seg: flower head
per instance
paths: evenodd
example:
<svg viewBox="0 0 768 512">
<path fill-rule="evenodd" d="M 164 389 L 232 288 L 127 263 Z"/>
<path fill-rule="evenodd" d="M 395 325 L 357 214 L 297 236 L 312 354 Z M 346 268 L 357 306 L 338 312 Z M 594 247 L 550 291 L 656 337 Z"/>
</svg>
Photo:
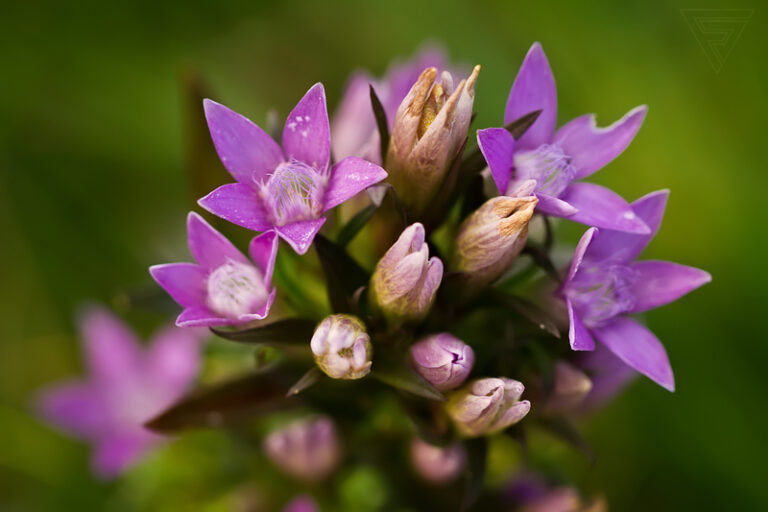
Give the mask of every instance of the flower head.
<svg viewBox="0 0 768 512">
<path fill-rule="evenodd" d="M 509 123 L 531 111 L 541 110 L 540 115 L 529 129 L 517 140 L 504 128 L 491 128 L 477 131 L 478 143 L 489 165 L 493 179 L 501 195 L 518 196 L 535 195 L 539 200 L 536 209 L 543 214 L 566 218 L 587 225 L 642 234 L 647 234 L 650 230 L 633 212 L 625 200 L 610 190 L 600 186 L 576 181 L 588 177 L 620 155 L 630 143 L 641 126 L 647 110 L 645 106 L 636 107 L 608 128 L 597 128 L 594 115 L 584 115 L 569 122 L 556 131 L 557 101 L 554 78 L 547 59 L 539 43 L 535 43 L 528 52 L 509 94 L 504 122 Z"/>
<path fill-rule="evenodd" d="M 671 302 L 710 281 L 711 277 L 707 272 L 691 267 L 663 261 L 634 261 L 653 237 L 660 226 L 669 191 L 658 191 L 643 197 L 632 204 L 633 212 L 653 230 L 648 234 L 642 235 L 590 228 L 582 237 L 578 245 L 566 280 L 559 293 L 567 305 L 570 323 L 569 336 L 573 350 L 591 350 L 595 348 L 594 336 L 625 363 L 669 390 L 674 390 L 674 379 L 666 352 L 658 339 L 645 327 L 626 315 L 643 312 Z"/>
<path fill-rule="evenodd" d="M 426 316 L 433 302 L 443 274 L 443 263 L 436 257 L 429 258 L 429 248 L 425 241 L 425 231 L 422 224 L 416 222 L 404 230 L 398 239 L 385 254 L 377 264 L 371 279 L 370 291 L 373 302 L 383 313 L 388 318 L 394 321 L 418 321 Z"/>
<path fill-rule="evenodd" d="M 94 449 L 92 460 L 94 471 L 102 477 L 114 477 L 135 462 L 163 439 L 142 426 L 179 398 L 196 377 L 199 364 L 199 337 L 194 331 L 169 328 L 161 330 L 144 349 L 131 331 L 117 318 L 106 310 L 99 307 L 91 307 L 80 316 L 80 328 L 89 375 L 85 378 L 56 384 L 41 392 L 37 403 L 40 413 L 45 420 L 71 434 L 90 442 Z"/>
<path fill-rule="evenodd" d="M 454 481 L 465 468 L 467 453 L 462 443 L 456 443 L 446 447 L 437 447 L 418 438 L 413 438 L 410 447 L 410 455 L 412 466 L 419 476 L 428 481 L 437 484 L 442 484 Z"/>
<path fill-rule="evenodd" d="M 441 333 L 421 339 L 412 346 L 410 350 L 414 369 L 423 377 L 438 389 L 444 391 L 456 388 L 464 382 L 471 371 L 475 358 L 474 352 L 471 347 L 455 337 L 447 333 Z"/>
<path fill-rule="evenodd" d="M 365 325 L 357 318 L 351 315 L 337 314 L 326 317 L 316 329 L 310 344 L 317 365 L 324 373 L 333 378 L 350 380 L 362 378 L 370 372 L 372 361 L 372 347 L 369 336 L 365 330 Z"/>
<path fill-rule="evenodd" d="M 525 388 L 521 382 L 515 380 L 503 378 L 483 378 L 471 381 L 459 390 L 452 392 L 447 403 L 447 411 L 459 431 L 466 436 L 472 437 L 496 433 L 516 423 L 526 416 L 530 409 L 530 402 L 526 400 L 519 400 Z"/>
<path fill-rule="evenodd" d="M 441 70 L 449 69 L 450 65 L 444 53 L 438 48 L 426 47 L 419 51 L 412 59 L 403 62 L 397 61 L 392 64 L 381 79 L 374 79 L 368 72 L 358 71 L 350 77 L 340 104 L 331 122 L 332 155 L 338 160 L 351 156 L 356 156 L 377 164 L 381 164 L 379 133 L 370 100 L 370 86 L 374 88 L 382 106 L 391 131 L 397 109 L 423 70 L 432 67 Z"/>
<path fill-rule="evenodd" d="M 387 174 L 381 167 L 355 157 L 346 158 L 330 168 L 330 134 L 324 88 L 319 82 L 309 90 L 288 116 L 282 135 L 282 148 L 263 130 L 246 118 L 211 100 L 205 100 L 204 107 L 212 138 L 222 162 L 238 183 L 221 186 L 199 201 L 200 205 L 214 214 L 241 226 L 257 231 L 274 231 L 289 243 L 294 250 L 301 254 L 306 252 L 325 220 L 324 213 L 368 187 L 386 178 Z"/>
<path fill-rule="evenodd" d="M 150 266 L 151 275 L 184 309 L 177 319 L 176 324 L 183 327 L 226 325 L 236 325 L 265 318 L 268 314 L 275 297 L 276 290 L 270 286 L 278 245 L 277 236 L 272 232 L 263 233 L 251 241 L 249 251 L 252 263 L 224 237 L 195 212 L 188 214 L 188 246 L 197 263 L 175 263 Z"/>
<path fill-rule="evenodd" d="M 437 68 L 429 68 L 423 71 L 398 109 L 393 126 L 385 164 L 390 173 L 390 179 L 404 205 L 417 217 L 423 212 L 434 196 L 465 141 L 471 118 L 474 99 L 474 87 L 480 68 L 476 65 L 471 75 L 454 87 L 452 75 L 444 71 L 437 83 Z"/>
<path fill-rule="evenodd" d="M 537 201 L 536 197 L 522 197 L 516 198 L 501 196 L 489 200 L 467 218 L 460 226 L 451 262 L 451 268 L 462 273 L 462 279 L 468 291 L 480 289 L 490 284 L 500 277 L 513 263 L 523 248 L 527 239 L 529 221 L 533 214 Z"/>
<path fill-rule="evenodd" d="M 298 420 L 281 429 L 273 431 L 264 440 L 264 451 L 271 460 L 282 470 L 289 475 L 309 481 L 316 481 L 321 480 L 330 474 L 336 467 L 340 458 L 340 451 L 338 439 L 335 427 L 330 418 L 322 416 L 314 418 Z"/>
</svg>

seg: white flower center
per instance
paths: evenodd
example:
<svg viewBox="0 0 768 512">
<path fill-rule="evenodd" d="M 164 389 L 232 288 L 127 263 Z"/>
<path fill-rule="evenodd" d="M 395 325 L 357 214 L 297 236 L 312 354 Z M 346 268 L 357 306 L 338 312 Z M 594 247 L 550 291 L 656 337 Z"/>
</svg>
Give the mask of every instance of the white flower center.
<svg viewBox="0 0 768 512">
<path fill-rule="evenodd" d="M 528 180 L 536 180 L 535 191 L 558 198 L 575 176 L 575 170 L 570 162 L 571 158 L 563 153 L 559 146 L 544 144 L 533 150 L 529 151 L 522 151 L 514 155 L 514 167 L 513 180 L 510 186 L 516 185 Z"/>
<path fill-rule="evenodd" d="M 207 286 L 208 297 L 207 304 L 213 311 L 226 317 L 236 319 L 242 315 L 256 312 L 256 310 L 266 302 L 269 293 L 265 285 L 263 276 L 257 268 L 251 265 L 230 260 L 213 271 L 208 277 Z"/>
<path fill-rule="evenodd" d="M 327 183 L 327 177 L 308 165 L 294 160 L 280 164 L 260 187 L 260 193 L 272 216 L 275 225 L 280 226 L 293 222 L 318 218 L 322 214 L 324 193 Z"/>
</svg>

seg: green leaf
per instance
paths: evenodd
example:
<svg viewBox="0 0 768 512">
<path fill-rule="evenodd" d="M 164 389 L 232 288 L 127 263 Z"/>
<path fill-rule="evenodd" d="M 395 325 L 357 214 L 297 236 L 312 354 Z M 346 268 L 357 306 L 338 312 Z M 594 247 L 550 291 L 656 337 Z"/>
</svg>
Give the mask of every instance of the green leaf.
<svg viewBox="0 0 768 512">
<path fill-rule="evenodd" d="M 260 415 L 283 409 L 295 407 L 298 403 L 296 399 L 285 398 L 286 386 L 279 384 L 271 374 L 257 374 L 243 377 L 208 388 L 201 389 L 193 392 L 147 423 L 146 427 L 158 433 L 169 434 L 192 428 L 219 427 L 242 421 Z"/>
<path fill-rule="evenodd" d="M 527 131 L 538 118 L 542 111 L 543 110 L 536 110 L 522 116 L 509 123 L 505 127 L 510 134 L 517 140 Z"/>
<path fill-rule="evenodd" d="M 387 155 L 390 136 L 388 127 L 388 123 L 383 106 L 372 85 L 370 85 L 370 98 L 373 111 L 376 121 L 380 139 L 381 162 L 385 161 Z"/>
<path fill-rule="evenodd" d="M 484 437 L 480 437 L 471 439 L 466 442 L 467 456 L 467 461 L 466 482 L 464 494 L 460 510 L 465 511 L 469 510 L 477 500 L 482 492 L 484 483 L 487 463 L 488 447 L 487 439 Z"/>
<path fill-rule="evenodd" d="M 344 248 L 321 235 L 316 235 L 314 245 L 320 260 L 326 280 L 326 286 L 330 304 L 335 313 L 356 313 L 355 303 L 353 299 L 357 291 L 368 283 L 369 276 L 355 260 L 351 258 Z"/>
<path fill-rule="evenodd" d="M 318 382 L 323 375 L 323 373 L 315 366 L 309 370 L 290 388 L 286 394 L 288 397 L 296 395 Z"/>
<path fill-rule="evenodd" d="M 521 253 L 530 255 L 536 265 L 540 267 L 548 276 L 556 282 L 562 284 L 562 277 L 555 267 L 547 251 L 538 246 L 531 243 L 528 243 Z"/>
<path fill-rule="evenodd" d="M 371 375 L 378 380 L 388 385 L 411 394 L 432 400 L 441 401 L 446 401 L 446 397 L 439 390 L 408 366 L 406 364 L 403 357 L 399 357 L 386 352 L 383 354 L 374 356 L 374 360 Z"/>
<path fill-rule="evenodd" d="M 513 312 L 522 316 L 541 329 L 559 339 L 560 335 L 559 329 L 554 321 L 547 312 L 540 308 L 535 304 L 519 296 L 509 294 L 497 289 L 493 289 L 489 291 L 489 299 L 495 303 L 502 305 Z"/>
<path fill-rule="evenodd" d="M 218 336 L 233 341 L 250 344 L 260 344 L 278 347 L 286 345 L 292 345 L 303 344 L 308 346 L 318 322 L 309 319 L 299 318 L 290 318 L 244 330 L 230 330 L 212 327 L 211 331 Z"/>
<path fill-rule="evenodd" d="M 596 460 L 596 456 L 591 447 L 574 425 L 563 417 L 546 417 L 538 419 L 537 424 L 581 453 L 587 458 L 590 464 L 594 464 Z"/>
<path fill-rule="evenodd" d="M 337 237 L 337 244 L 343 247 L 346 247 L 367 223 L 371 218 L 378 208 L 378 206 L 374 204 L 370 204 L 359 212 L 342 227 Z"/>
</svg>

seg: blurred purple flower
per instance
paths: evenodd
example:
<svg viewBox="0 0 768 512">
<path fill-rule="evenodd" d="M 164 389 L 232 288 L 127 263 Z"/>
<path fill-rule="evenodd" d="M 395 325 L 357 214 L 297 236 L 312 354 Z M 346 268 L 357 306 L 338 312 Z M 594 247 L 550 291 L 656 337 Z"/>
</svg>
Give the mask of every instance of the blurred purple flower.
<svg viewBox="0 0 768 512">
<path fill-rule="evenodd" d="M 183 330 L 171 327 L 160 331 L 144 350 L 133 333 L 113 314 L 100 307 L 91 307 L 82 314 L 79 322 L 89 374 L 86 378 L 57 384 L 43 391 L 37 399 L 37 408 L 45 420 L 76 437 L 89 441 L 93 446 L 92 467 L 97 474 L 106 478 L 115 477 L 163 439 L 142 426 L 179 398 L 196 377 L 199 365 L 199 335 L 191 330 Z"/>
<path fill-rule="evenodd" d="M 211 100 L 204 100 L 205 112 L 213 141 L 223 164 L 238 182 L 220 187 L 199 200 L 199 204 L 210 212 L 231 222 L 255 231 L 274 231 L 289 243 L 298 254 L 305 254 L 325 220 L 324 213 L 368 187 L 385 179 L 388 174 L 380 167 L 356 157 L 346 158 L 329 169 L 330 157 L 330 137 L 325 92 L 322 84 L 318 83 L 309 90 L 288 116 L 282 135 L 282 148 L 264 131 L 248 119 Z"/>
<path fill-rule="evenodd" d="M 190 212 L 187 219 L 189 248 L 197 263 L 174 263 L 151 266 L 149 270 L 152 276 L 185 310 L 177 317 L 176 324 L 182 327 L 236 325 L 266 318 L 275 297 L 276 290 L 270 286 L 278 245 L 278 239 L 274 232 L 264 233 L 252 239 L 248 250 L 255 266 L 221 234 L 196 213 Z"/>
<path fill-rule="evenodd" d="M 587 413 L 599 408 L 611 400 L 623 390 L 638 374 L 634 369 L 627 365 L 607 348 L 601 344 L 596 344 L 595 350 L 582 352 L 577 355 L 576 362 L 589 376 L 592 383 L 591 390 L 578 406 L 578 413 Z"/>
<path fill-rule="evenodd" d="M 710 274 L 695 268 L 664 261 L 633 261 L 649 243 L 659 228 L 668 198 L 668 191 L 664 190 L 646 195 L 632 204 L 633 211 L 652 229 L 649 234 L 641 235 L 591 228 L 583 235 L 576 249 L 569 273 L 560 292 L 567 305 L 570 323 L 569 336 L 572 350 L 591 350 L 595 348 L 594 336 L 625 363 L 669 390 L 674 391 L 674 378 L 666 352 L 660 341 L 646 327 L 625 315 L 647 311 L 673 301 L 711 280 Z"/>
<path fill-rule="evenodd" d="M 369 86 L 373 86 L 382 104 L 391 131 L 397 110 L 403 100 L 424 69 L 434 67 L 441 71 L 447 70 L 459 75 L 466 74 L 457 70 L 451 70 L 444 52 L 438 48 L 428 47 L 423 49 L 413 58 L 404 62 L 396 62 L 391 65 L 384 77 L 377 80 L 364 71 L 357 71 L 350 77 L 340 104 L 331 122 L 332 146 L 334 159 L 338 160 L 351 156 L 356 156 L 377 164 L 381 165 L 380 144 L 379 135 L 371 104 Z"/>
<path fill-rule="evenodd" d="M 554 366 L 554 385 L 551 393 L 543 407 L 546 412 L 555 413 L 569 413 L 573 411 L 578 407 L 579 411 L 585 399 L 591 392 L 593 384 L 589 377 L 580 369 L 573 365 L 563 360 L 557 360 Z"/>
<path fill-rule="evenodd" d="M 444 447 L 435 446 L 415 437 L 411 443 L 410 450 L 411 462 L 415 470 L 423 479 L 436 484 L 448 483 L 456 479 L 465 468 L 467 455 L 463 444 L 457 443 Z"/>
<path fill-rule="evenodd" d="M 475 358 L 474 352 L 470 346 L 448 333 L 442 333 L 422 338 L 410 348 L 414 369 L 423 377 L 438 389 L 444 391 L 456 388 L 464 382 L 471 371 Z"/>
<path fill-rule="evenodd" d="M 268 457 L 282 470 L 289 475 L 309 481 L 318 481 L 329 475 L 336 467 L 340 458 L 340 449 L 335 426 L 329 417 L 320 417 L 298 420 L 281 429 L 274 431 L 268 435 L 264 441 L 264 450 Z"/>
<path fill-rule="evenodd" d="M 283 512 L 319 512 L 319 509 L 316 504 L 314 500 L 310 497 L 306 495 L 299 495 L 293 499 L 287 504 L 283 510 Z"/>
<path fill-rule="evenodd" d="M 573 119 L 556 131 L 557 99 L 554 79 L 547 59 L 539 43 L 534 43 L 524 61 L 509 94 L 505 114 L 505 124 L 533 111 L 541 110 L 539 117 L 518 141 L 505 128 L 490 128 L 477 131 L 478 143 L 487 161 L 494 181 L 501 195 L 518 196 L 535 195 L 539 200 L 536 210 L 546 215 L 565 217 L 577 222 L 597 227 L 643 234 L 647 234 L 650 229 L 633 212 L 625 200 L 610 190 L 598 185 L 574 181 L 586 178 L 609 163 L 623 152 L 630 143 L 643 122 L 648 107 L 642 106 L 634 108 L 622 118 L 607 128 L 597 128 L 594 113 Z"/>
</svg>

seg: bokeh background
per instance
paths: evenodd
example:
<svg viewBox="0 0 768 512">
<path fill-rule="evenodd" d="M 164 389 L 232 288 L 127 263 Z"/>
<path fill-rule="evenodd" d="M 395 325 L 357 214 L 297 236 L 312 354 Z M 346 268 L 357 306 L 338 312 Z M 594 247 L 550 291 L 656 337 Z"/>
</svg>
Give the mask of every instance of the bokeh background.
<svg viewBox="0 0 768 512">
<path fill-rule="evenodd" d="M 675 304 L 648 314 L 648 323 L 666 345 L 676 373 L 678 392 L 670 394 L 646 380 L 639 380 L 610 407 L 585 424 L 585 435 L 599 456 L 594 465 L 552 443 L 540 443 L 545 457 L 590 492 L 603 492 L 617 511 L 768 510 L 765 482 L 768 344 L 762 326 L 768 308 L 765 263 L 767 243 L 765 122 L 768 117 L 768 31 L 764 10 L 753 0 L 734 5 L 724 2 L 465 2 L 254 1 L 246 2 L 59 2 L 42 0 L 6 3 L 0 21 L 0 266 L 3 275 L 0 315 L 0 510 L 229 510 L 226 491 L 243 468 L 229 456 L 230 441 L 216 432 L 187 434 L 117 483 L 99 482 L 88 473 L 88 449 L 39 423 L 30 412 L 30 399 L 42 385 L 82 371 L 73 313 L 85 299 L 121 306 L 120 291 L 150 286 L 148 264 L 185 258 L 184 217 L 193 204 L 187 170 L 197 150 L 188 121 L 201 113 L 190 110 L 186 84 L 201 76 L 214 96 L 260 123 L 272 107 L 283 117 L 312 83 L 323 81 L 333 110 L 350 71 L 364 67 L 381 76 L 391 58 L 411 56 L 426 40 L 442 44 L 454 60 L 484 66 L 477 87 L 475 128 L 500 124 L 509 87 L 530 43 L 541 40 L 552 64 L 559 91 L 559 122 L 593 111 L 605 125 L 632 107 L 645 102 L 650 108 L 645 124 L 627 152 L 593 178 L 630 199 L 667 186 L 672 192 L 664 226 L 645 256 L 682 262 L 711 271 L 714 282 Z M 755 11 L 719 73 L 714 70 L 679 9 L 736 7 Z M 143 334 L 173 317 L 133 311 L 125 315 Z M 357 481 L 369 478 L 363 472 L 343 489 L 354 500 Z M 575 242 L 582 228 L 564 231 Z"/>
</svg>

